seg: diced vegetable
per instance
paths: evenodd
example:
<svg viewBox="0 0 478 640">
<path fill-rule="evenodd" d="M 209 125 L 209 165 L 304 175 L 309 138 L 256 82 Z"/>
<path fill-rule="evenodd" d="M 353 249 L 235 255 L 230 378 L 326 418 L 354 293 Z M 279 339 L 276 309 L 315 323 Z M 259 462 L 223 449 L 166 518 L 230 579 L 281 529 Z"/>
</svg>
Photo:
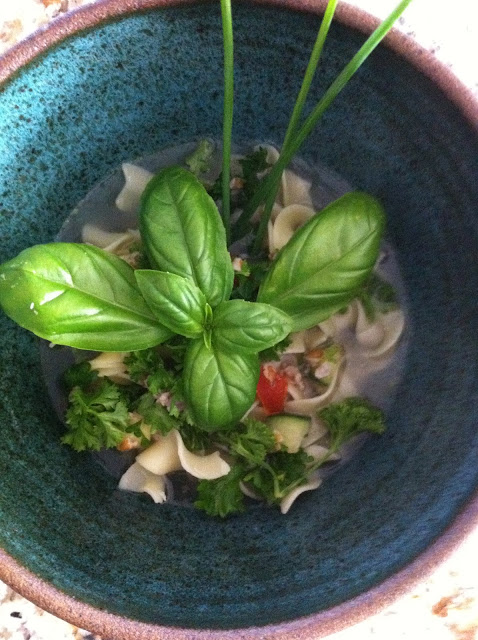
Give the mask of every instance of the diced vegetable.
<svg viewBox="0 0 478 640">
<path fill-rule="evenodd" d="M 287 378 L 276 370 L 273 366 L 265 364 L 261 366 L 261 370 L 256 392 L 257 398 L 268 415 L 281 413 L 284 409 L 288 388 L 288 383 Z"/>
<path fill-rule="evenodd" d="M 267 420 L 267 424 L 274 432 L 279 434 L 280 438 L 279 442 L 286 448 L 289 453 L 296 453 L 300 448 L 303 439 L 309 430 L 311 422 L 310 418 L 306 417 L 287 414 L 270 416 Z"/>
</svg>

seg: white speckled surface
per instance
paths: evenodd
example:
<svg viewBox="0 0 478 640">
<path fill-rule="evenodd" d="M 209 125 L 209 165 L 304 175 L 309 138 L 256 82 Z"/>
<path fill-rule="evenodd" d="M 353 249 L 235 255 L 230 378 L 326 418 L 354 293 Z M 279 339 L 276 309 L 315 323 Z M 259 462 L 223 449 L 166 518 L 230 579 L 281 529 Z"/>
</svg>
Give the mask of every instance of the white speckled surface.
<svg viewBox="0 0 478 640">
<path fill-rule="evenodd" d="M 371 640 L 377 638 L 385 640 L 478 640 L 478 531 L 476 531 L 434 573 L 404 596 L 375 616 L 332 636 L 330 640 Z M 397 26 L 435 54 L 437 58 L 449 65 L 455 74 L 478 96 L 478 0 L 415 0 Z M 0 640 L 75 640 L 95 637 L 47 614 L 13 592 L 0 582 Z M 0 0 L 0 54 L 41 25 L 45 24 L 59 14 L 96 0 Z M 353 4 L 381 18 L 386 17 L 398 0 L 352 0 Z"/>
</svg>

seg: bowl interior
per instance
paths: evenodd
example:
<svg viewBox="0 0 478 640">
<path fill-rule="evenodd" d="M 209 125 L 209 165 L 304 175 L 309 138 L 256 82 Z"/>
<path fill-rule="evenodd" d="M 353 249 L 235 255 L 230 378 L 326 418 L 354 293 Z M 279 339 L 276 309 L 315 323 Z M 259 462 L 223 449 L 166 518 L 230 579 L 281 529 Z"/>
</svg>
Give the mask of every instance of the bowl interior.
<svg viewBox="0 0 478 640">
<path fill-rule="evenodd" d="M 41 376 L 37 340 L 1 316 L 3 354 L 0 364 L 0 492 L 1 546 L 19 562 L 61 590 L 99 608 L 145 622 L 185 627 L 231 628 L 280 622 L 325 610 L 374 587 L 416 557 L 443 531 L 477 487 L 478 327 L 477 181 L 473 171 L 478 153 L 477 134 L 435 86 L 396 54 L 381 46 L 339 98 L 301 153 L 308 162 L 323 162 L 359 188 L 379 196 L 388 212 L 388 235 L 397 250 L 407 292 L 409 348 L 404 379 L 391 401 L 386 435 L 367 442 L 357 457 L 326 481 L 320 490 L 303 496 L 286 517 L 260 505 L 224 522 L 211 519 L 185 505 L 155 506 L 148 497 L 118 492 L 114 481 L 91 456 L 72 453 L 58 441 L 63 430 L 50 405 Z M 174 144 L 206 136 L 220 138 L 222 113 L 222 44 L 219 8 L 215 5 L 174 7 L 133 15 L 72 37 L 25 68 L 0 89 L 0 203 L 1 263 L 31 245 L 52 240 L 69 212 L 97 181 L 122 162 Z M 240 4 L 235 6 L 236 68 L 235 140 L 281 141 L 319 22 L 312 14 Z M 362 34 L 336 24 L 330 33 L 313 96 L 317 97 L 364 40 Z"/>
</svg>

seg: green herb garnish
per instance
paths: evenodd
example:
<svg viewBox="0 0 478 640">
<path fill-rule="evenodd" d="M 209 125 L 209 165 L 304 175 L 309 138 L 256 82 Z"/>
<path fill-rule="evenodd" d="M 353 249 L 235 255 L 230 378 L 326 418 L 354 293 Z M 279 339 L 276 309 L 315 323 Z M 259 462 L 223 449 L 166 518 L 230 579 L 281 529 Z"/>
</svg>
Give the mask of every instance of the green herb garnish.
<svg viewBox="0 0 478 640">
<path fill-rule="evenodd" d="M 215 480 L 201 480 L 198 485 L 197 491 L 198 497 L 194 504 L 199 509 L 204 511 L 209 515 L 214 516 L 218 516 L 223 518 L 234 513 L 245 511 L 244 496 L 240 488 L 240 483 L 245 470 L 239 465 L 235 465 L 227 475 Z"/>
<path fill-rule="evenodd" d="M 259 353 L 283 340 L 291 331 L 310 327 L 345 305 L 368 276 L 377 258 L 384 217 L 381 207 L 372 197 L 357 193 L 345 196 L 304 226 L 279 253 L 261 285 L 257 302 L 230 299 L 234 274 L 218 210 L 202 184 L 189 172 L 177 166 L 163 170 L 150 181 L 143 196 L 140 223 L 143 244 L 153 269 L 135 271 L 120 259 L 92 246 L 62 243 L 33 247 L 0 268 L 0 290 L 2 305 L 7 313 L 20 324 L 40 336 L 61 344 L 98 351 L 138 351 L 168 341 L 174 333 L 187 338 L 182 383 L 187 405 L 195 422 L 208 431 L 232 428 L 253 402 L 259 373 Z M 347 223 L 353 211 L 354 229 Z M 318 261 L 315 254 L 318 246 L 322 247 Z"/>
<path fill-rule="evenodd" d="M 316 461 L 303 450 L 293 453 L 278 450 L 272 432 L 266 424 L 256 421 L 247 421 L 231 434 L 221 435 L 220 441 L 228 445 L 230 453 L 237 457 L 237 462 L 227 476 L 214 481 L 201 481 L 199 485 L 200 499 L 194 504 L 212 515 L 224 517 L 233 513 L 242 511 L 244 507 L 240 483 L 243 482 L 249 485 L 257 496 L 262 498 L 270 504 L 279 504 L 292 491 L 308 482 L 312 473 L 329 461 L 346 443 L 359 434 L 365 432 L 381 435 L 385 429 L 384 417 L 381 411 L 362 398 L 352 397 L 338 403 L 332 404 L 320 411 L 318 415 L 326 424 L 330 434 L 330 441 L 327 453 L 320 459 Z"/>
<path fill-rule="evenodd" d="M 62 437 L 62 442 L 69 445 L 77 451 L 82 451 L 87 449 L 96 451 L 117 446 L 126 436 L 131 425 L 127 406 L 117 385 L 102 377 L 92 390 L 84 390 L 76 385 L 69 394 L 69 407 L 66 414 L 67 433 Z"/>
<path fill-rule="evenodd" d="M 231 454 L 239 458 L 244 462 L 251 463 L 255 465 L 262 463 L 268 454 L 276 450 L 276 442 L 272 431 L 269 426 L 263 422 L 249 418 L 244 420 L 233 433 L 220 434 L 219 441 L 223 444 L 227 445 Z"/>
<path fill-rule="evenodd" d="M 347 305 L 355 297 L 357 290 L 368 277 L 377 259 L 380 241 L 385 224 L 385 215 L 380 203 L 365 193 L 351 192 L 329 205 L 317 216 L 312 217 L 303 227 L 299 229 L 275 258 L 259 290 L 257 301 L 272 304 L 290 315 L 294 332 L 312 327 Z M 353 227 L 348 221 L 353 218 Z"/>
<path fill-rule="evenodd" d="M 295 132 L 287 146 L 283 146 L 280 157 L 245 208 L 239 221 L 240 228 L 244 228 L 257 208 L 269 197 L 271 192 L 276 193 L 283 170 L 287 167 L 317 124 L 321 117 L 348 83 L 353 76 L 392 28 L 394 24 L 413 0 L 402 0 L 387 18 L 381 23 L 329 87 L 299 129 Z M 262 215 L 253 248 L 255 253 L 260 253 L 264 236 L 267 229 L 268 215 Z"/>
<path fill-rule="evenodd" d="M 371 321 L 375 320 L 377 313 L 386 313 L 395 310 L 399 307 L 397 294 L 393 286 L 388 282 L 384 280 L 373 271 L 364 285 L 360 289 L 358 293 L 358 298 L 361 302 L 365 311 L 367 318 Z"/>
<path fill-rule="evenodd" d="M 63 381 L 67 389 L 71 390 L 76 386 L 83 388 L 87 388 L 95 382 L 97 381 L 98 377 L 97 371 L 93 370 L 88 360 L 83 362 L 77 363 L 68 368 L 63 375 Z"/>
<path fill-rule="evenodd" d="M 339 0 L 329 0 L 310 58 L 299 93 L 297 97 L 285 136 L 283 146 L 286 147 L 298 129 L 302 114 L 310 89 L 322 52 L 332 21 L 338 1 Z"/>
<path fill-rule="evenodd" d="M 178 419 L 184 424 L 193 425 L 194 421 L 186 405 L 182 382 L 182 376 L 185 348 L 180 350 L 180 359 L 178 364 L 177 358 L 179 346 L 168 342 L 164 347 L 164 356 L 159 352 L 158 348 L 134 352 L 128 355 L 124 360 L 128 373 L 132 380 L 147 388 L 151 395 L 157 397 L 163 393 L 167 393 L 169 399 L 166 408 L 170 416 Z M 178 423 L 175 428 L 179 428 Z"/>
<path fill-rule="evenodd" d="M 298 130 L 301 117 L 322 52 L 329 29 L 334 15 L 338 0 L 329 0 L 311 55 L 298 96 L 296 100 L 283 143 L 283 148 L 286 148 L 293 139 Z M 277 188 L 271 189 L 268 196 L 266 197 L 262 217 L 269 220 L 271 215 L 277 192 Z M 261 249 L 256 241 L 255 248 L 257 252 Z"/>
<path fill-rule="evenodd" d="M 233 45 L 233 32 L 231 6 L 231 0 L 221 0 L 221 6 L 223 33 L 224 65 L 224 98 L 223 121 L 223 154 L 222 177 L 222 213 L 227 241 L 230 242 L 230 169 L 232 138 L 234 94 L 234 68 Z"/>
<path fill-rule="evenodd" d="M 394 289 L 372 274 L 385 222 L 382 206 L 371 196 L 358 192 L 345 195 L 308 221 L 271 262 L 260 262 L 263 240 L 282 174 L 322 116 L 412 0 L 403 0 L 353 57 L 302 122 L 302 114 L 338 1 L 329 0 L 277 162 L 269 168 L 266 149 L 260 149 L 242 159 L 242 180 L 235 202 L 243 211 L 233 229 L 235 240 L 247 234 L 254 211 L 265 205 L 253 246 L 254 260 L 234 275 L 228 248 L 231 232 L 230 164 L 231 160 L 234 80 L 231 0 L 221 0 L 224 53 L 223 157 L 219 191 L 216 183 L 211 190 L 221 202 L 222 219 L 215 203 L 197 177 L 208 171 L 214 146 L 206 140 L 185 160 L 190 171 L 174 166 L 160 171 L 148 184 L 142 197 L 140 220 L 142 268 L 135 270 L 121 259 L 87 244 L 57 243 L 31 247 L 0 267 L 0 303 L 5 312 L 19 325 L 52 342 L 86 350 L 129 353 L 124 362 L 133 383 L 127 390 L 92 371 L 88 362 L 74 366 L 65 376 L 71 402 L 65 418 L 68 430 L 62 441 L 79 451 L 115 447 L 131 434 L 145 444 L 143 425 L 164 435 L 177 428 L 190 450 L 207 450 L 211 444 L 225 446 L 235 463 L 226 477 L 199 483 L 197 506 L 212 515 L 224 516 L 245 509 L 240 484 L 244 482 L 269 503 L 279 503 L 293 489 L 306 483 L 312 472 L 330 459 L 349 439 L 362 432 L 383 433 L 383 414 L 364 400 L 353 397 L 319 411 L 330 432 L 330 447 L 323 459 L 314 461 L 302 449 L 293 454 L 279 449 L 269 425 L 252 420 L 239 421 L 255 399 L 261 357 L 279 357 L 289 333 L 313 327 L 360 296 L 369 319 L 396 306 Z"/>
<path fill-rule="evenodd" d="M 181 423 L 174 417 L 170 415 L 166 408 L 157 403 L 155 397 L 150 393 L 145 393 L 140 399 L 135 408 L 136 412 L 141 415 L 145 423 L 150 427 L 152 433 L 159 431 L 163 436 L 173 429 L 179 429 Z"/>
<path fill-rule="evenodd" d="M 189 170 L 197 177 L 199 177 L 210 170 L 210 166 L 214 150 L 214 144 L 210 141 L 206 139 L 202 139 L 198 144 L 195 150 L 186 158 L 185 163 Z"/>
<path fill-rule="evenodd" d="M 303 449 L 295 453 L 280 451 L 268 456 L 266 462 L 258 466 L 244 476 L 243 481 L 249 483 L 255 492 L 270 504 L 278 504 L 295 488 L 307 483 L 311 471 L 310 467 L 313 460 Z"/>
<path fill-rule="evenodd" d="M 370 404 L 367 400 L 357 397 L 351 397 L 339 403 L 332 404 L 320 410 L 318 415 L 325 423 L 329 431 L 331 440 L 329 447 L 331 453 L 335 453 L 348 441 L 360 433 L 367 432 L 377 434 L 382 434 L 385 430 L 385 425 L 383 412 L 379 409 Z"/>
</svg>

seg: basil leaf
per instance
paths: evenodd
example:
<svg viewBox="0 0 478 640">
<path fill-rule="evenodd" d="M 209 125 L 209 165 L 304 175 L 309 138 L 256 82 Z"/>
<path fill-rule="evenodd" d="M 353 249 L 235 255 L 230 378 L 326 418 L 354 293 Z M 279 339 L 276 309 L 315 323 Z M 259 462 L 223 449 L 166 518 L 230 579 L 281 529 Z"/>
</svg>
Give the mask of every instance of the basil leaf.
<svg viewBox="0 0 478 640">
<path fill-rule="evenodd" d="M 205 311 L 205 326 L 203 336 L 204 342 L 207 348 L 211 350 L 212 342 L 212 326 L 213 312 L 211 306 L 206 302 Z"/>
<path fill-rule="evenodd" d="M 245 351 L 252 353 L 257 353 L 280 342 L 291 332 L 292 322 L 288 315 L 268 304 L 248 302 L 237 299 L 221 303 L 214 312 L 213 325 L 213 340 L 216 346 L 222 350 Z"/>
<path fill-rule="evenodd" d="M 222 301 L 228 299 L 232 290 L 234 273 L 227 247 L 224 227 L 216 205 L 202 184 L 188 171 L 179 167 L 169 167 L 157 174 L 148 184 L 143 195 L 140 219 L 141 232 L 145 248 L 152 265 L 162 271 L 170 272 L 188 279 L 201 289 L 210 305 L 214 308 Z"/>
<path fill-rule="evenodd" d="M 5 313 L 21 326 L 52 342 L 82 349 L 102 351 L 128 351 L 144 349 L 161 343 L 171 335 L 170 331 L 160 325 L 143 299 L 135 280 L 133 269 L 121 259 L 91 245 L 68 243 L 55 243 L 31 247 L 0 267 L 0 301 Z"/>
<path fill-rule="evenodd" d="M 213 344 L 209 350 L 201 338 L 190 343 L 186 354 L 183 378 L 183 386 L 188 406 L 197 424 L 207 431 L 226 429 L 241 419 L 255 400 L 256 389 L 259 376 L 259 363 L 257 355 L 222 351 Z"/>
<path fill-rule="evenodd" d="M 204 330 L 205 318 L 205 307 L 207 303 L 203 293 L 189 280 L 180 276 L 166 272 L 147 270 L 136 270 L 135 274 L 138 285 L 147 303 L 160 322 L 175 333 L 191 338 L 200 336 Z"/>
<path fill-rule="evenodd" d="M 370 195 L 360 192 L 351 192 L 338 199 L 312 218 L 298 231 L 278 254 L 259 291 L 258 301 L 272 304 L 290 315 L 293 321 L 293 331 L 306 329 L 322 321 L 345 306 L 355 297 L 357 290 L 369 275 L 378 257 L 380 241 L 385 226 L 385 216 L 381 204 Z"/>
</svg>

